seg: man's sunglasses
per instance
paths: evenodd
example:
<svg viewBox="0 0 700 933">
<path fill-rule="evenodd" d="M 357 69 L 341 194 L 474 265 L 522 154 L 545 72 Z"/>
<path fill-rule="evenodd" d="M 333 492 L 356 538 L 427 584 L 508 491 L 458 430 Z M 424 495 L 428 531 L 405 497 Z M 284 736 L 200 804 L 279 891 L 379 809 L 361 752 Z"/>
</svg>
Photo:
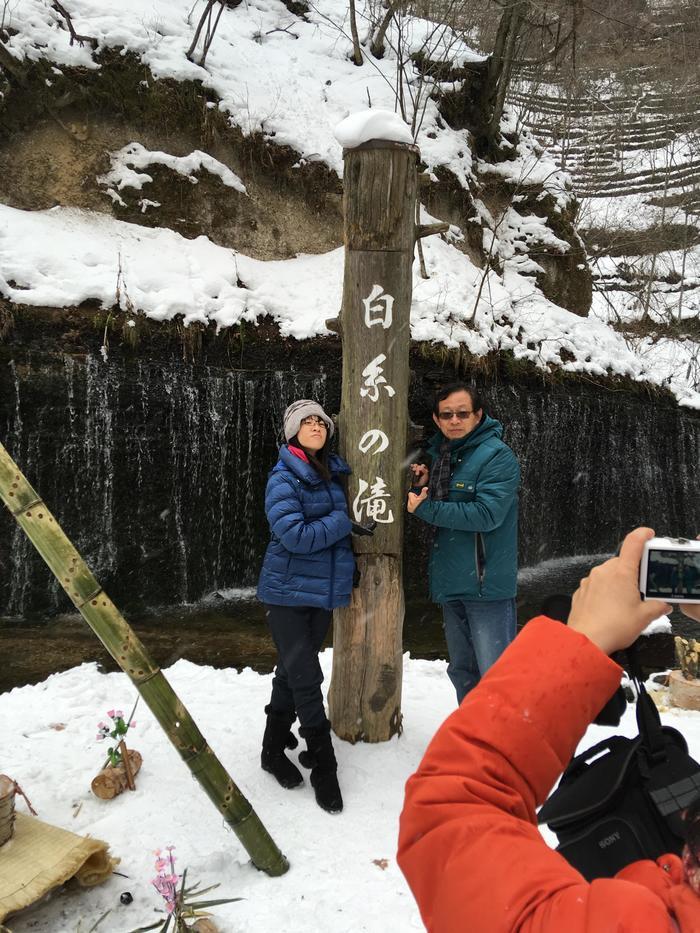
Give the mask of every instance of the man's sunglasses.
<svg viewBox="0 0 700 933">
<path fill-rule="evenodd" d="M 473 412 L 463 410 L 457 411 L 446 410 L 439 412 L 437 416 L 440 421 L 449 421 L 454 417 L 461 421 L 465 420 L 473 414 Z"/>
</svg>

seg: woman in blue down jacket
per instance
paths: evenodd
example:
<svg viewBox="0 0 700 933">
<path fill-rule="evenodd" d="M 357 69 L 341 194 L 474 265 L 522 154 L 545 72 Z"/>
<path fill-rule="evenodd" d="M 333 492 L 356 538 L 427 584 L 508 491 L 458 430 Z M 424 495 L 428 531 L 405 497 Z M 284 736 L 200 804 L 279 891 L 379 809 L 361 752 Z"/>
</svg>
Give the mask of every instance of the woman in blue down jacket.
<svg viewBox="0 0 700 933">
<path fill-rule="evenodd" d="M 338 477 L 351 471 L 341 458 L 328 452 L 334 429 L 333 422 L 316 402 L 299 399 L 285 410 L 284 431 L 287 444 L 281 447 L 279 459 L 269 476 L 264 505 L 272 533 L 258 583 L 257 597 L 265 604 L 267 620 L 278 654 L 262 747 L 261 764 L 286 789 L 303 783 L 302 775 L 284 751 L 297 745 L 290 727 L 298 715 L 300 723 L 299 734 L 306 739 L 307 751 L 301 753 L 300 762 L 311 769 L 311 781 L 318 804 L 329 812 L 341 812 L 343 803 L 337 779 L 337 767 L 321 690 L 323 678 L 318 655 L 331 622 L 333 609 L 350 604 L 355 560 L 350 542 L 351 526 L 345 494 Z"/>
</svg>

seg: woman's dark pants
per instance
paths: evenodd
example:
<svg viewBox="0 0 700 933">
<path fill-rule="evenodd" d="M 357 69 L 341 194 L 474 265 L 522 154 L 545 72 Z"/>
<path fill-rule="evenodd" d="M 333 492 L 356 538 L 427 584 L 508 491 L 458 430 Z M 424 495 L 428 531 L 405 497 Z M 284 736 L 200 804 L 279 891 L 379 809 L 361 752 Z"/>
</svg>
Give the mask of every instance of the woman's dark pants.
<svg viewBox="0 0 700 933">
<path fill-rule="evenodd" d="M 291 607 L 265 604 L 267 622 L 278 652 L 278 660 L 273 680 L 272 693 L 269 708 L 274 713 L 297 715 L 303 729 L 316 729 L 327 722 L 321 689 L 323 678 L 318 655 L 332 620 L 332 611 L 311 607 Z"/>
</svg>

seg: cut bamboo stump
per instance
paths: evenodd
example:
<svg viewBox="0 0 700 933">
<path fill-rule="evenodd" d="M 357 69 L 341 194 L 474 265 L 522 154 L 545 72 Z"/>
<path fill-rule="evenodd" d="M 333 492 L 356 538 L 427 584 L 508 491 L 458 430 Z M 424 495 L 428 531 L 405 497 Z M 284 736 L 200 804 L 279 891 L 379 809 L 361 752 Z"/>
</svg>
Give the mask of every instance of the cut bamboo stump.
<svg viewBox="0 0 700 933">
<path fill-rule="evenodd" d="M 700 679 L 700 642 L 692 638 L 687 639 L 677 635 L 674 639 L 674 646 L 678 667 L 683 674 L 688 679 Z"/>
<path fill-rule="evenodd" d="M 671 705 L 681 709 L 694 710 L 700 711 L 700 679 L 687 679 L 680 670 L 674 670 L 670 672 L 669 681 L 669 696 Z"/>
<path fill-rule="evenodd" d="M 0 775 L 0 846 L 4 845 L 12 836 L 14 831 L 15 811 L 15 804 L 16 784 L 12 779 L 5 775 Z"/>
<path fill-rule="evenodd" d="M 671 671 L 669 677 L 669 698 L 672 705 L 680 709 L 700 710 L 700 647 L 700 642 L 694 639 L 686 639 L 677 635 L 674 639 L 675 651 L 679 669 Z"/>
<path fill-rule="evenodd" d="M 142 766 L 142 755 L 136 750 L 127 748 L 125 762 L 115 767 L 110 765 L 99 772 L 93 779 L 91 783 L 92 792 L 99 798 L 105 800 L 112 799 L 128 788 L 134 790 L 133 779 Z M 128 762 L 128 769 L 124 764 Z"/>
</svg>

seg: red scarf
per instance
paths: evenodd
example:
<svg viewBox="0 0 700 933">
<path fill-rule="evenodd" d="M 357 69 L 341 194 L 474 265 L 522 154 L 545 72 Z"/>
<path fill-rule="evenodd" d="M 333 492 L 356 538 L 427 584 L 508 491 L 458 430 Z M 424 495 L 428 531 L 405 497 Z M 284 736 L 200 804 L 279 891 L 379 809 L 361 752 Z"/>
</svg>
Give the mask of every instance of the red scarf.
<svg viewBox="0 0 700 933">
<path fill-rule="evenodd" d="M 309 464 L 309 459 L 307 455 L 303 449 L 288 445 L 288 450 L 294 455 L 303 461 Z"/>
</svg>

